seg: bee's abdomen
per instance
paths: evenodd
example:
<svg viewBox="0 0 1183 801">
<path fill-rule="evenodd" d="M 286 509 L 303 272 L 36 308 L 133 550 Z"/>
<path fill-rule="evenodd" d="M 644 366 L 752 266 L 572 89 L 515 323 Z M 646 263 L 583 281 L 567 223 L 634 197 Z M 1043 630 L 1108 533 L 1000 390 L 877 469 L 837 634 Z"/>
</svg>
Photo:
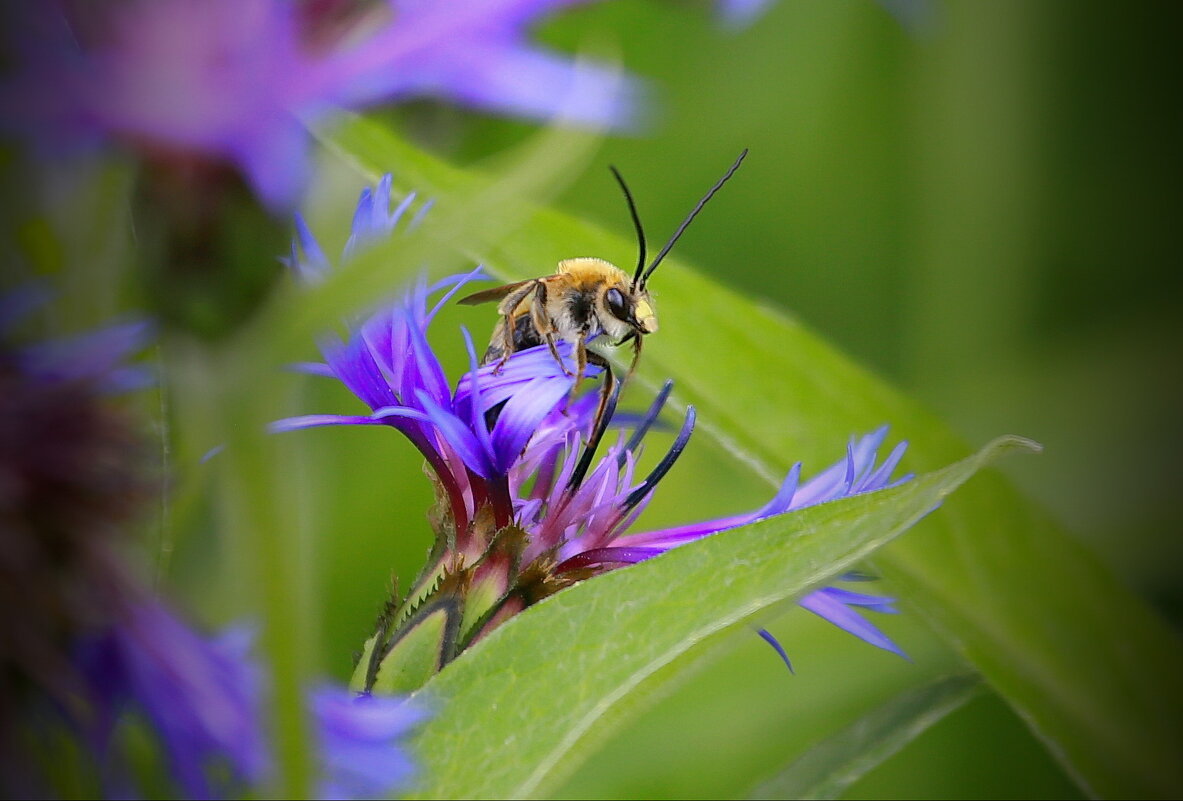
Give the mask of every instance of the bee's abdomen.
<svg viewBox="0 0 1183 801">
<path fill-rule="evenodd" d="M 529 314 L 524 314 L 517 317 L 515 321 L 512 352 L 515 353 L 542 344 L 543 340 L 535 327 Z M 495 328 L 490 343 L 481 360 L 481 364 L 485 365 L 501 360 L 505 357 L 504 346 L 504 320 L 500 320 Z"/>
<path fill-rule="evenodd" d="M 481 360 L 480 365 L 484 366 L 501 360 L 503 354 L 503 350 L 500 344 L 499 340 L 490 343 Z"/>
<path fill-rule="evenodd" d="M 532 320 L 529 315 L 522 315 L 516 319 L 513 339 L 515 352 L 541 345 L 543 341 Z"/>
</svg>

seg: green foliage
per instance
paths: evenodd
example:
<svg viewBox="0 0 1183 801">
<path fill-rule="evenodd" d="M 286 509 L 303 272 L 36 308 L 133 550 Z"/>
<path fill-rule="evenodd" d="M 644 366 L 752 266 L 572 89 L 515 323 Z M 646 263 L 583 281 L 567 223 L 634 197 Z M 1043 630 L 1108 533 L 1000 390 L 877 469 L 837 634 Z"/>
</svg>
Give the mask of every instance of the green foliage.
<svg viewBox="0 0 1183 801">
<path fill-rule="evenodd" d="M 876 555 L 875 564 L 898 587 L 910 611 L 922 616 L 1007 699 L 1081 785 L 1101 795 L 1168 795 L 1180 784 L 1178 721 L 1183 705 L 1176 676 L 1183 675 L 1183 651 L 1167 627 L 1081 548 L 997 476 L 987 476 L 962 492 L 908 538 Z M 821 465 L 832 459 L 834 444 L 886 421 L 911 442 L 908 465 L 926 471 L 966 455 L 964 443 L 930 415 L 842 357 L 793 320 L 732 293 L 674 261 L 665 264 L 656 280 L 663 330 L 649 341 L 638 380 L 653 387 L 667 376 L 677 380 L 676 400 L 697 405 L 701 428 L 758 475 L 772 482 L 784 472 L 790 457 Z M 574 253 L 598 254 L 627 264 L 629 244 L 557 212 L 536 211 L 516 229 L 466 243 L 475 256 L 506 279 L 541 274 L 558 259 Z M 425 157 L 371 124 L 356 120 L 333 135 L 333 144 L 375 175 L 385 162 L 403 165 L 398 181 L 448 200 L 438 189 L 482 184 Z M 474 653 L 464 669 L 459 664 L 432 686 L 455 693 L 456 672 L 488 674 Z M 545 764 L 530 778 L 501 786 L 531 791 L 555 768 Z M 817 565 L 816 581 L 839 567 Z M 742 575 L 749 567 L 742 559 L 731 568 Z M 425 743 L 435 738 L 439 721 L 427 731 Z"/>
<path fill-rule="evenodd" d="M 611 736 L 610 726 L 624 721 L 612 707 L 635 702 L 633 694 L 654 692 L 678 676 L 660 670 L 700 644 L 750 623 L 758 624 L 782 603 L 799 597 L 911 527 L 982 467 L 1007 451 L 1034 449 L 1030 442 L 1013 437 L 999 439 L 974 456 L 899 487 L 770 518 L 683 546 L 642 564 L 589 580 L 558 594 L 510 620 L 424 687 L 440 708 L 440 712 L 417 740 L 416 751 L 426 768 L 424 795 L 439 797 L 548 797 L 593 745 Z M 512 759 L 498 759 L 512 742 Z"/>
</svg>

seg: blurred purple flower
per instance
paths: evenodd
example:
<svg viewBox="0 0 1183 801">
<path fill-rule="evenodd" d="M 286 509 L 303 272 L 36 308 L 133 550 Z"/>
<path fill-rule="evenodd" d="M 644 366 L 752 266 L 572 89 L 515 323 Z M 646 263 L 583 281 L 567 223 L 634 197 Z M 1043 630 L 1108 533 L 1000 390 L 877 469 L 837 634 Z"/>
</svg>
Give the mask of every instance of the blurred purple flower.
<svg viewBox="0 0 1183 801">
<path fill-rule="evenodd" d="M 69 722 L 94 748 L 94 755 L 107 757 L 102 767 L 109 795 L 126 795 L 133 767 L 112 761 L 118 755 L 107 748 L 117 724 L 130 714 L 141 715 L 150 725 L 168 762 L 169 775 L 185 798 L 235 797 L 251 787 L 260 788 L 272 778 L 268 739 L 264 729 L 264 707 L 267 695 L 261 671 L 249 655 L 251 636 L 245 629 L 235 629 L 214 642 L 197 635 L 156 601 L 126 608 L 108 631 L 84 641 L 77 652 L 76 666 L 85 683 L 84 698 L 92 714 L 89 719 L 74 715 Z M 360 697 L 342 688 L 323 686 L 309 693 L 317 798 L 370 798 L 404 788 L 414 772 L 409 758 L 398 744 L 426 714 L 402 699 Z"/>
<path fill-rule="evenodd" d="M 406 751 L 397 746 L 411 729 L 427 718 L 427 712 L 421 707 L 412 705 L 400 698 L 378 697 L 357 694 L 339 687 L 323 686 L 310 695 L 310 703 L 318 725 L 316 733 L 323 766 L 318 796 L 327 799 L 386 797 L 393 791 L 407 786 L 414 772 L 414 766 Z"/>
<path fill-rule="evenodd" d="M 9 368 L 26 380 L 42 385 L 59 385 L 66 382 L 93 382 L 95 389 L 105 393 L 118 393 L 142 388 L 152 382 L 152 375 L 143 366 L 125 364 L 129 357 L 145 348 L 152 334 L 152 324 L 142 319 L 131 319 L 78 335 L 24 344 L 9 341 L 16 328 L 25 318 L 50 301 L 50 293 L 40 285 L 28 284 L 0 295 L 0 351 Z"/>
<path fill-rule="evenodd" d="M 92 745 L 94 756 L 104 760 L 101 764 L 108 794 L 121 795 L 130 790 L 132 767 L 120 763 L 118 748 L 110 747 L 116 728 L 131 715 L 142 715 L 155 734 L 168 764 L 168 773 L 185 797 L 200 798 L 226 795 L 232 786 L 258 782 L 266 776 L 268 761 L 266 742 L 259 724 L 258 672 L 246 658 L 248 640 L 244 632 L 237 632 L 220 641 L 209 642 L 197 635 L 157 602 L 145 598 L 141 602 L 119 603 L 108 626 L 100 633 L 82 637 L 76 647 L 74 661 L 83 690 L 79 694 L 88 715 L 67 714 L 67 723 Z M 222 762 L 228 770 L 217 784 L 211 777 Z"/>
<path fill-rule="evenodd" d="M 124 562 L 127 535 L 153 489 L 137 427 L 112 401 L 111 393 L 143 385 L 148 373 L 125 362 L 146 345 L 146 326 L 128 322 L 83 336 L 26 346 L 11 342 L 15 327 L 45 299 L 44 293 L 26 289 L 0 295 L 0 787 L 4 796 L 46 796 L 63 792 L 60 760 L 65 739 L 78 743 L 74 763 L 104 796 L 125 797 L 163 791 L 157 784 L 141 786 L 142 762 L 126 753 L 128 727 L 143 727 L 165 763 L 168 789 L 193 798 L 239 794 L 270 779 L 269 744 L 262 725 L 267 696 L 262 673 L 247 656 L 250 637 L 240 630 L 212 643 L 190 629 L 137 582 Z M 320 794 L 335 797 L 370 797 L 406 785 L 411 765 L 396 743 L 424 714 L 396 699 L 353 699 L 342 689 L 322 688 L 311 695 Z"/>
<path fill-rule="evenodd" d="M 596 454 L 615 413 L 616 397 L 611 398 L 599 429 L 594 431 L 597 395 L 569 399 L 573 381 L 544 346 L 515 353 L 504 366 L 478 367 L 471 337 L 464 331 L 471 366 L 452 390 L 440 363 L 427 340 L 427 328 L 437 312 L 462 285 L 479 276 L 479 270 L 447 279 L 430 288 L 423 281 L 401 298 L 351 326 L 349 338 L 321 343 L 326 363 L 304 366 L 308 372 L 338 379 L 372 409 L 365 415 L 309 415 L 276 422 L 276 432 L 325 425 L 386 425 L 401 431 L 424 454 L 436 477 L 447 514 L 432 513 L 440 542 L 436 556 L 407 598 L 417 603 L 455 569 L 468 571 L 462 585 L 497 601 L 481 614 L 464 615 L 480 622 L 457 640 L 461 649 L 528 605 L 586 577 L 654 557 L 674 547 L 731 528 L 826 501 L 896 485 L 905 479 L 890 478 L 907 445 L 899 443 L 881 465 L 875 459 L 888 431 L 886 427 L 849 443 L 846 458 L 802 484 L 800 463 L 792 468 L 773 500 L 754 512 L 652 532 L 626 533 L 687 444 L 696 418 L 691 406 L 671 449 L 643 479 L 635 473 L 644 438 L 659 416 L 671 390 L 669 382 L 646 413 L 633 421 L 631 437 L 621 432 L 599 458 Z M 899 653 L 895 644 L 853 610 L 859 607 L 890 613 L 891 599 L 826 587 L 803 598 L 800 605 L 871 644 Z M 388 235 L 408 209 L 408 200 L 389 214 L 389 175 L 374 193 L 364 191 L 355 220 L 355 236 L 370 237 L 374 218 Z M 330 265 L 304 225 L 298 222 L 299 242 L 289 263 L 300 276 L 318 276 Z M 569 344 L 560 341 L 557 348 L 571 374 L 575 371 Z M 447 290 L 429 311 L 427 298 L 433 290 Z"/>
<path fill-rule="evenodd" d="M 559 115 L 569 122 L 613 127 L 629 125 L 638 108 L 638 84 L 604 67 L 580 64 L 528 44 L 527 27 L 551 12 L 589 0 L 457 0 L 447 3 L 400 0 L 346 7 L 350 14 L 331 14 L 341 3 L 298 3 L 287 0 L 136 0 L 79 10 L 56 0 L 22 0 L 0 12 L 11 68 L 0 82 L 0 131 L 21 136 L 37 148 L 53 152 L 114 137 L 148 148 L 199 155 L 236 164 L 246 175 L 262 200 L 272 208 L 288 208 L 298 199 L 307 177 L 309 136 L 305 126 L 339 107 L 354 109 L 428 95 L 491 111 L 538 119 Z"/>
</svg>

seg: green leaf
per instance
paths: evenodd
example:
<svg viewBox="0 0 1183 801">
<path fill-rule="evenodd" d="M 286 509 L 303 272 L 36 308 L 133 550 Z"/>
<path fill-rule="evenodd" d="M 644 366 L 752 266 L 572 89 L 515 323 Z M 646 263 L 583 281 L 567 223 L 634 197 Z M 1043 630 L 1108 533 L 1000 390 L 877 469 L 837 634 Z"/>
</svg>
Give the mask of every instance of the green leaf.
<svg viewBox="0 0 1183 801">
<path fill-rule="evenodd" d="M 1183 720 L 1183 648 L 1174 632 L 1087 551 L 997 475 L 977 481 L 920 526 L 916 532 L 878 555 L 874 565 L 892 582 L 910 612 L 923 616 L 1017 711 L 1071 775 L 1088 791 L 1104 796 L 1168 797 L 1183 787 L 1183 734 L 1177 721 Z M 714 438 L 748 470 L 775 485 L 794 461 L 804 460 L 807 474 L 833 461 L 835 445 L 886 422 L 911 443 L 906 465 L 924 471 L 963 457 L 969 449 L 949 428 L 865 370 L 851 363 L 792 318 L 747 300 L 679 264 L 675 256 L 665 261 L 653 280 L 662 330 L 648 339 L 636 381 L 655 388 L 669 376 L 678 381 L 675 401 L 697 405 L 700 431 Z M 536 211 L 509 236 L 490 233 L 462 243 L 469 253 L 507 281 L 545 274 L 560 258 L 594 254 L 625 265 L 633 259 L 633 243 L 556 212 Z M 337 132 L 334 146 L 371 171 L 399 163 L 399 178 L 432 195 L 480 181 L 421 154 L 373 124 L 359 118 Z"/>
<path fill-rule="evenodd" d="M 902 693 L 887 703 L 864 716 L 839 733 L 822 741 L 794 760 L 783 772 L 759 785 L 749 797 L 753 799 L 778 799 L 782 798 L 821 799 L 835 798 L 865 774 L 892 756 L 913 739 L 975 696 L 982 688 L 977 676 L 962 676 L 943 677 L 930 684 Z"/>
<path fill-rule="evenodd" d="M 601 721 L 621 722 L 613 707 L 640 689 L 654 691 L 653 682 L 672 682 L 676 677 L 660 671 L 698 644 L 764 616 L 785 602 L 799 597 L 911 527 L 983 466 L 1007 451 L 1035 449 L 1028 440 L 1004 436 L 968 459 L 900 486 L 767 519 L 694 542 L 639 565 L 589 580 L 553 596 L 507 622 L 424 686 L 439 712 L 414 745 L 425 771 L 424 796 L 469 798 L 547 796 L 609 732 Z"/>
</svg>

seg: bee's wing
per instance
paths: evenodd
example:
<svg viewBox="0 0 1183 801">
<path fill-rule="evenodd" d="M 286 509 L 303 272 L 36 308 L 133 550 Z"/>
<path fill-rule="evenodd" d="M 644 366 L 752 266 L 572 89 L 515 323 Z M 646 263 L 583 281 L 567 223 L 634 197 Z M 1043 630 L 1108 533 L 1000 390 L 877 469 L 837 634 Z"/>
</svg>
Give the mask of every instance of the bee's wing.
<svg viewBox="0 0 1183 801">
<path fill-rule="evenodd" d="M 511 283 L 480 291 L 459 299 L 456 303 L 467 305 L 477 305 L 489 302 L 501 300 L 516 290 L 534 282 L 540 279 L 528 279 L 528 280 Z"/>
</svg>

